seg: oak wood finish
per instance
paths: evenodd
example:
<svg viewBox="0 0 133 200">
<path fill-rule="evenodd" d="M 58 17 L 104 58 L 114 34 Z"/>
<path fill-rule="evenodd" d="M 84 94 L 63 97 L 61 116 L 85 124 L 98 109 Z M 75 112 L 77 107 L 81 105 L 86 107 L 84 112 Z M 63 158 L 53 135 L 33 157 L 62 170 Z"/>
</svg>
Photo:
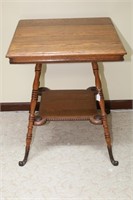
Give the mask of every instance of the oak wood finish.
<svg viewBox="0 0 133 200">
<path fill-rule="evenodd" d="M 96 124 L 102 124 L 101 118 L 97 111 L 95 98 L 97 91 L 96 93 L 96 88 L 92 87 L 85 90 L 47 90 L 42 93 L 42 96 L 40 106 L 39 113 L 35 120 L 34 125 L 41 125 L 45 123 L 46 121 L 61 120 L 89 120 L 91 123 Z"/>
<path fill-rule="evenodd" d="M 85 112 L 83 112 L 84 106 L 85 103 L 85 111 L 89 108 L 89 112 L 87 113 L 88 119 L 94 121 L 94 120 L 103 124 L 104 131 L 110 159 L 113 165 L 118 165 L 118 161 L 115 161 L 113 157 L 112 150 L 111 139 L 106 116 L 105 109 L 104 100 L 101 81 L 99 75 L 97 61 L 122 61 L 126 52 L 118 36 L 110 18 L 84 18 L 80 19 L 57 19 L 35 20 L 20 20 L 8 51 L 7 56 L 10 60 L 10 63 L 36 63 L 35 72 L 35 77 L 33 87 L 30 109 L 28 131 L 26 141 L 25 155 L 23 161 L 18 162 L 21 167 L 27 162 L 32 136 L 32 131 L 34 122 L 37 125 L 44 123 L 48 119 L 65 119 L 67 117 L 74 120 L 85 117 Z M 96 114 L 96 108 L 93 91 L 77 91 L 69 92 L 67 103 L 70 96 L 72 102 L 66 106 L 66 111 L 60 111 L 64 109 L 66 96 L 66 90 L 65 92 L 42 90 L 38 90 L 39 86 L 39 79 L 41 71 L 42 63 L 54 63 L 57 62 L 91 62 L 95 79 L 95 83 L 99 97 L 99 103 L 101 111 L 102 119 Z M 35 110 L 37 103 L 37 98 L 42 92 L 42 98 L 40 106 L 40 116 L 35 118 Z M 52 100 L 57 100 L 58 94 L 59 92 L 59 103 L 55 104 L 54 111 L 51 116 L 49 111 L 46 113 L 47 107 L 50 111 L 51 107 L 50 104 Z M 79 100 L 76 107 L 76 115 L 72 114 L 75 107 L 75 98 Z M 88 101 L 90 97 L 92 101 Z M 87 93 L 88 97 L 85 97 Z M 51 97 L 46 98 L 51 95 Z M 79 112 L 80 107 L 81 111 Z"/>
<path fill-rule="evenodd" d="M 35 110 L 38 98 L 38 94 L 39 82 L 41 72 L 42 64 L 36 64 L 35 71 L 35 79 L 34 77 L 33 87 L 31 101 L 30 108 L 29 119 L 28 130 L 26 139 L 26 143 L 25 154 L 23 161 L 19 161 L 19 165 L 22 166 L 24 166 L 27 161 L 28 156 L 30 148 L 30 146 L 32 138 L 32 131 L 34 122 L 35 114 Z"/>
<path fill-rule="evenodd" d="M 100 108 L 101 110 L 102 118 L 102 122 L 104 130 L 105 138 L 107 145 L 107 146 L 109 153 L 110 159 L 113 165 L 117 166 L 118 165 L 118 161 L 115 161 L 113 157 L 112 151 L 111 138 L 108 125 L 107 120 L 106 112 L 105 111 L 105 107 L 104 96 L 103 94 L 101 81 L 100 79 L 98 69 L 99 71 L 98 66 L 98 64 L 96 62 L 92 62 L 93 74 L 94 72 L 95 79 L 95 83 L 97 90 L 98 93 L 100 98 L 99 101 Z"/>
<path fill-rule="evenodd" d="M 34 20 L 20 20 L 11 44 L 7 54 L 7 56 L 10 60 L 11 63 L 34 63 L 39 62 L 44 63 L 67 62 L 75 62 L 108 61 L 116 61 L 123 60 L 123 56 L 126 52 L 116 32 L 112 22 L 110 18 L 84 18 L 80 19 L 56 19 Z"/>
</svg>

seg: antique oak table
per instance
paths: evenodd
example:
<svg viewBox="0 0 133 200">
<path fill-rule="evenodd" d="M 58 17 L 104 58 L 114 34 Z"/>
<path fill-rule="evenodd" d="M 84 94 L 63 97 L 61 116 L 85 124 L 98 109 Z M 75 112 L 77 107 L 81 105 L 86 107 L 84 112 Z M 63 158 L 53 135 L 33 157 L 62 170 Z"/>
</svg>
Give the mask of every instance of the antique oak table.
<svg viewBox="0 0 133 200">
<path fill-rule="evenodd" d="M 30 148 L 32 136 L 32 130 L 34 125 L 42 125 L 48 120 L 88 120 L 94 124 L 102 124 L 109 154 L 110 159 L 113 165 L 118 165 L 118 161 L 114 161 L 112 150 L 111 139 L 106 116 L 104 99 L 101 82 L 98 69 L 98 62 L 110 61 L 122 61 L 126 52 L 117 34 L 113 24 L 110 18 L 79 18 L 75 19 L 56 19 L 24 20 L 20 20 L 17 27 L 13 38 L 6 56 L 10 59 L 10 63 L 22 64 L 35 63 L 35 76 L 33 84 L 32 96 L 31 100 L 27 135 L 25 153 L 23 161 L 18 162 L 20 166 L 24 166 L 26 164 Z M 39 88 L 39 80 L 43 63 L 71 63 L 74 62 L 91 62 L 95 80 L 95 86 L 84 90 L 51 90 L 47 88 Z M 39 109 L 39 113 L 37 116 L 35 111 L 38 98 L 38 95 L 41 95 L 41 100 Z M 98 100 L 100 106 L 101 114 L 97 114 L 96 99 Z"/>
</svg>

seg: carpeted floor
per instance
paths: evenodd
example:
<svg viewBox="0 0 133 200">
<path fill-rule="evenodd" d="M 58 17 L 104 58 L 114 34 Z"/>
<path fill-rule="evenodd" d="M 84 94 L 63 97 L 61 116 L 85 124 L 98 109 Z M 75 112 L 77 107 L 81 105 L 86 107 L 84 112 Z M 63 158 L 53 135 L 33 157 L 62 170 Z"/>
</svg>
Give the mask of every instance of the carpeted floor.
<svg viewBox="0 0 133 200">
<path fill-rule="evenodd" d="M 23 167 L 18 167 L 18 161 L 23 159 L 25 143 L 25 138 L 27 130 L 27 126 L 28 112 L 0 112 L 0 135 L 2 139 L 0 143 L 1 149 L 1 158 L 0 160 L 2 165 L 1 176 L 1 183 L 0 187 L 1 191 L 1 196 L 0 200 L 133 200 L 133 141 L 133 110 L 125 110 L 121 111 L 113 111 L 108 117 L 109 124 L 112 135 L 113 143 L 113 150 L 115 159 L 119 161 L 119 166 L 115 167 L 110 163 L 104 138 L 102 126 L 95 126 L 86 121 L 78 121 L 50 122 L 43 126 L 34 128 L 33 140 L 27 164 Z"/>
</svg>

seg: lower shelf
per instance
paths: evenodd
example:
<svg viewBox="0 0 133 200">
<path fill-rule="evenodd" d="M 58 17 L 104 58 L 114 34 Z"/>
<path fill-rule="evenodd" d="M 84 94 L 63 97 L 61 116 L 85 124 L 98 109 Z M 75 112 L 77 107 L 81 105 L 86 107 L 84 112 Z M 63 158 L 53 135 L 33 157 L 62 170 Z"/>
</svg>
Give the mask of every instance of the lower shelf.
<svg viewBox="0 0 133 200">
<path fill-rule="evenodd" d="M 41 125 L 45 123 L 46 121 L 59 120 L 88 120 L 93 123 L 96 124 L 102 124 L 101 115 L 97 113 L 96 103 L 96 99 L 95 97 L 96 93 L 96 89 L 95 87 L 91 87 L 85 90 L 50 90 L 48 89 L 42 92 L 40 106 L 38 115 L 35 118 L 34 125 Z"/>
</svg>

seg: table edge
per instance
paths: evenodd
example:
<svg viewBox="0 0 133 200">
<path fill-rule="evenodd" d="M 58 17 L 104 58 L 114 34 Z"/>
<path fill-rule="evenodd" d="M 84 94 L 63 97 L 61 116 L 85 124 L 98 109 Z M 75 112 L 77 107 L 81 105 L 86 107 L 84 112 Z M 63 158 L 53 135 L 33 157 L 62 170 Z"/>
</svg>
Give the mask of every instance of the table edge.
<svg viewBox="0 0 133 200">
<path fill-rule="evenodd" d="M 8 59 L 9 57 L 9 62 L 12 64 L 20 64 L 37 63 L 65 63 L 70 62 L 68 63 L 75 62 L 91 62 L 95 61 L 99 62 L 106 61 L 122 61 L 124 60 L 124 56 L 126 53 L 122 54 L 115 55 L 117 54 L 107 55 L 81 55 L 83 56 L 77 55 L 73 55 L 69 56 L 65 55 L 61 56 L 31 56 L 33 57 L 27 56 L 29 57 L 24 56 L 10 57 L 6 56 Z"/>
</svg>

